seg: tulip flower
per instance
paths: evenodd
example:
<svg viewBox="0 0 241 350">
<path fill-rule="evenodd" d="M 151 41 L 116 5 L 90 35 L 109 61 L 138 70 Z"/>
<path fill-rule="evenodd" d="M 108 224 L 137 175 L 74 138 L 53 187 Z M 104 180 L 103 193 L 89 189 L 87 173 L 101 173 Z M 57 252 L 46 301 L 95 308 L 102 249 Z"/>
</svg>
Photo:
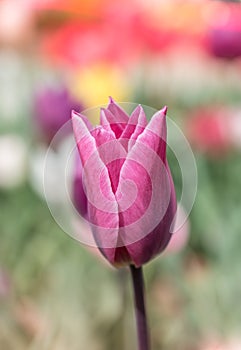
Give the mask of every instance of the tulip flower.
<svg viewBox="0 0 241 350">
<path fill-rule="evenodd" d="M 133 283 L 139 344 L 139 350 L 149 350 L 149 343 L 144 298 L 143 278 L 141 266 L 150 260 L 165 249 L 171 237 L 171 232 L 174 216 L 176 212 L 176 200 L 174 187 L 166 156 L 166 107 L 155 114 L 148 124 L 143 108 L 139 105 L 129 117 L 123 109 L 111 99 L 107 108 L 102 108 L 100 114 L 100 125 L 94 128 L 85 116 L 74 112 L 72 113 L 73 127 L 76 141 L 81 162 L 77 163 L 77 174 L 74 185 L 76 207 L 82 216 L 88 220 L 97 246 L 108 261 L 116 267 L 130 265 Z"/>
<path fill-rule="evenodd" d="M 111 264 L 118 266 L 133 264 L 138 267 L 149 261 L 165 249 L 171 237 L 170 229 L 176 210 L 176 201 L 173 183 L 166 157 L 166 108 L 156 113 L 148 124 L 143 108 L 139 105 L 129 117 L 111 98 L 108 108 L 101 110 L 101 125 L 93 128 L 88 120 L 83 115 L 73 112 L 73 127 L 83 170 L 82 182 L 79 177 L 75 192 L 79 190 L 81 203 L 85 196 L 87 212 L 86 214 L 92 229 L 95 240 L 102 253 Z M 85 190 L 83 194 L 82 185 Z"/>
</svg>

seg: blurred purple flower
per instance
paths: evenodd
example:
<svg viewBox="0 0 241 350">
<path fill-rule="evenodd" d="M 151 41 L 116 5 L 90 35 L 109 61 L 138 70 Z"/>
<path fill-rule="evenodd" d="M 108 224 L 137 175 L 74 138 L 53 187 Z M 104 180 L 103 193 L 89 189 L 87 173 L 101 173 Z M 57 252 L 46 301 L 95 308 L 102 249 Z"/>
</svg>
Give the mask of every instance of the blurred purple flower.
<svg viewBox="0 0 241 350">
<path fill-rule="evenodd" d="M 221 58 L 227 59 L 231 59 L 236 58 L 241 56 L 241 8 L 240 4 L 224 4 L 223 7 L 223 17 L 217 14 L 217 18 L 213 22 L 211 27 L 208 33 L 208 43 L 211 53 L 215 56 Z"/>
<path fill-rule="evenodd" d="M 210 33 L 210 41 L 212 53 L 217 57 L 230 59 L 235 58 L 241 56 L 241 28 L 239 31 L 222 28 L 215 28 L 217 29 L 213 29 Z"/>
<path fill-rule="evenodd" d="M 35 120 L 38 127 L 41 135 L 44 140 L 48 143 L 50 143 L 52 139 L 59 130 L 64 124 L 70 120 L 71 111 L 72 109 L 80 111 L 83 109 L 83 106 L 80 101 L 79 101 L 72 96 L 66 87 L 61 86 L 60 88 L 46 87 L 40 89 L 35 93 L 33 111 Z M 67 133 L 71 131 L 71 124 L 64 129 L 64 133 Z"/>
</svg>

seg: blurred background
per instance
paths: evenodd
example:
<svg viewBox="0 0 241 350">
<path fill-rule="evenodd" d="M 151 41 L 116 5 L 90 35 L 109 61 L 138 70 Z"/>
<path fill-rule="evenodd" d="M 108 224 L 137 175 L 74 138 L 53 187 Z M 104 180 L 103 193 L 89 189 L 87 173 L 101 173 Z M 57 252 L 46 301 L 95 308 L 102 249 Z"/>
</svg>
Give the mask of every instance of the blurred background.
<svg viewBox="0 0 241 350">
<path fill-rule="evenodd" d="M 107 265 L 93 249 L 82 246 L 65 234 L 53 220 L 44 199 L 42 181 L 44 158 L 52 137 L 69 118 L 71 109 L 81 110 L 108 102 L 109 94 L 117 101 L 127 101 L 145 104 L 158 109 L 168 104 L 170 117 L 180 126 L 193 148 L 197 164 L 199 181 L 196 201 L 188 221 L 170 243 L 166 252 L 145 267 L 147 295 L 153 350 L 241 350 L 241 220 L 241 21 L 241 6 L 238 2 L 185 0 L 87 0 L 0 0 L 0 350 L 73 350 L 77 349 L 102 350 L 130 350 L 135 348 L 135 328 L 129 277 L 125 270 L 118 272 Z M 51 201 L 58 202 L 61 196 L 58 179 L 54 178 Z M 51 158 L 55 169 L 61 166 L 61 152 L 51 148 Z M 181 185 L 176 163 L 170 160 L 178 193 Z"/>
</svg>

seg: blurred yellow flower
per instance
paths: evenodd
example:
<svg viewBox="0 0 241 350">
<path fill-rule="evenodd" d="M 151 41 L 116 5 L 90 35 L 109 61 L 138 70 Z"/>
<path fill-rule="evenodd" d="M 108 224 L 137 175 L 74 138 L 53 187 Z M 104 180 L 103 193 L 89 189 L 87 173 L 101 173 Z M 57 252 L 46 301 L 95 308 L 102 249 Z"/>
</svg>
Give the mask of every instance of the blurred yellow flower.
<svg viewBox="0 0 241 350">
<path fill-rule="evenodd" d="M 73 92 L 77 97 L 81 99 L 86 107 L 91 107 L 107 103 L 106 96 L 112 96 L 118 101 L 128 101 L 131 95 L 130 87 L 128 86 L 128 82 L 122 69 L 117 67 L 104 64 L 97 64 L 90 67 L 84 69 L 75 74 L 74 80 L 72 84 Z"/>
</svg>

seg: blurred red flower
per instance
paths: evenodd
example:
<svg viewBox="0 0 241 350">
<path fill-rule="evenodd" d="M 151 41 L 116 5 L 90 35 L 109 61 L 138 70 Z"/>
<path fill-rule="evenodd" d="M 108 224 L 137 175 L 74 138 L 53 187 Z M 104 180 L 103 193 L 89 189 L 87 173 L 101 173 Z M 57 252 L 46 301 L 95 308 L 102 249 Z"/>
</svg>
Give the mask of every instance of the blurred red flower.
<svg viewBox="0 0 241 350">
<path fill-rule="evenodd" d="M 64 24 L 48 32 L 43 32 L 40 47 L 43 54 L 49 59 L 61 64 L 80 65 L 92 64 L 99 61 L 124 63 L 129 62 L 140 56 L 141 39 L 142 11 L 140 6 L 136 6 L 135 1 L 112 2 L 106 1 L 102 6 L 100 11 L 90 12 L 88 16 L 84 17 L 76 16 L 71 18 Z"/>
</svg>

